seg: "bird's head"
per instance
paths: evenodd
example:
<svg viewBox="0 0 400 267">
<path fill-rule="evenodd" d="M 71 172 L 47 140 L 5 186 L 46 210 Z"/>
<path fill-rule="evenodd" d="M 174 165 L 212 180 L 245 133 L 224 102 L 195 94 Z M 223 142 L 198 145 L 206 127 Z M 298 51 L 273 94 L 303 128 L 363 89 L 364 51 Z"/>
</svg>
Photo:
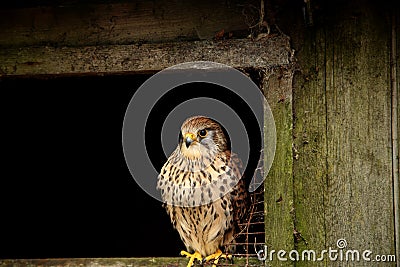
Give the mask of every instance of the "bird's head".
<svg viewBox="0 0 400 267">
<path fill-rule="evenodd" d="M 202 116 L 190 117 L 182 124 L 179 136 L 179 145 L 181 153 L 186 157 L 190 159 L 193 159 L 208 155 L 210 156 L 216 153 L 224 151 L 230 148 L 229 139 L 224 128 L 216 121 L 207 117 Z"/>
</svg>

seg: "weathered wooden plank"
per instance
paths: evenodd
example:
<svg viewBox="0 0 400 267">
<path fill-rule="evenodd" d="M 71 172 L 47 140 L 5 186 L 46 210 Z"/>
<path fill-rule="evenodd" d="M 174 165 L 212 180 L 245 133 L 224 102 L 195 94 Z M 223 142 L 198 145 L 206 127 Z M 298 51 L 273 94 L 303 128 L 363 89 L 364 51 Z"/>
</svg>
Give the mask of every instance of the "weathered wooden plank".
<svg viewBox="0 0 400 267">
<path fill-rule="evenodd" d="M 325 237 L 325 208 L 327 188 L 326 180 L 327 172 L 326 159 L 327 155 L 326 116 L 325 73 L 325 36 L 321 25 L 317 23 L 315 27 L 307 28 L 304 33 L 304 41 L 297 57 L 299 64 L 300 71 L 294 78 L 293 90 L 294 98 L 293 102 L 294 118 L 294 160 L 293 165 L 295 224 L 295 245 L 297 251 L 301 252 L 308 249 L 319 250 L 326 248 Z M 327 260 L 314 262 L 304 261 L 297 262 L 295 266 L 325 266 Z"/>
<path fill-rule="evenodd" d="M 65 74 L 90 74 L 156 71 L 184 62 L 200 60 L 213 61 L 229 65 L 233 67 L 245 67 L 264 68 L 272 66 L 289 64 L 290 47 L 288 38 L 283 36 L 270 37 L 257 41 L 253 41 L 249 39 L 220 41 L 222 42 L 203 41 L 155 44 L 130 45 L 91 46 L 85 47 L 31 47 L 0 49 L 0 76 L 11 75 Z"/>
<path fill-rule="evenodd" d="M 378 6 L 367 2 L 362 5 L 355 1 L 350 4 L 340 5 L 340 12 L 334 4 L 328 6 L 332 11 L 326 34 L 326 85 L 327 113 L 328 195 L 326 207 L 327 246 L 336 247 L 337 240 L 346 238 L 347 244 L 346 249 L 371 250 L 374 254 L 395 254 L 394 242 L 392 178 L 390 107 L 391 103 L 389 73 L 389 55 L 390 25 L 383 19 Z M 356 266 L 370 266 L 371 262 L 362 261 L 349 264 Z M 329 266 L 337 266 L 337 262 L 329 262 Z M 385 262 L 385 266 L 391 265 Z"/>
<path fill-rule="evenodd" d="M 140 1 L 126 1 L 118 3 L 98 4 L 93 3 L 89 4 L 79 3 L 55 6 L 56 5 L 18 9 L 0 9 L 0 46 L 54 45 L 61 46 L 77 46 L 119 44 L 130 44 L 140 42 L 157 42 L 162 41 L 210 39 L 218 32 L 223 29 L 227 32 L 242 31 L 247 32 L 248 28 L 245 16 L 241 13 L 244 7 L 228 1 L 219 0 L 191 1 L 151 1 L 144 0 Z"/>
<path fill-rule="evenodd" d="M 372 250 L 374 254 L 394 254 L 393 211 L 392 207 L 393 201 L 391 185 L 390 133 L 389 50 L 389 27 L 378 4 L 361 5 L 359 1 L 345 2 L 332 4 L 314 1 L 313 5 L 320 3 L 319 10 L 314 15 L 314 26 L 304 31 L 297 46 L 301 47 L 297 57 L 302 74 L 294 78 L 294 139 L 296 158 L 293 169 L 294 174 L 295 226 L 301 236 L 296 250 L 313 249 L 317 251 L 331 247 L 337 250 L 336 241 L 340 238 L 345 238 L 348 243 L 347 249 Z M 296 262 L 296 266 L 338 266 L 338 261 L 329 261 L 325 256 L 325 262 Z M 363 266 L 372 264 L 361 260 L 360 262 L 345 262 L 345 266 Z M 384 266 L 392 266 L 389 262 Z"/>
<path fill-rule="evenodd" d="M 292 149 L 292 85 L 293 69 L 275 68 L 272 73 L 265 78 L 263 88 L 264 92 L 273 114 L 276 127 L 276 150 L 274 160 L 272 166 L 264 183 L 265 189 L 265 225 L 268 266 L 291 266 L 294 264 L 290 261 L 283 262 L 277 259 L 276 253 L 272 256 L 272 262 L 269 256 L 272 250 L 284 250 L 288 252 L 294 248 L 293 235 L 293 188 L 292 165 L 293 158 Z M 265 138 L 269 138 L 267 130 Z"/>
<path fill-rule="evenodd" d="M 37 266 L 44 267 L 73 267 L 77 266 L 86 267 L 140 267 L 155 266 L 182 267 L 186 267 L 189 260 L 183 257 L 175 258 L 171 257 L 171 258 L 154 257 L 152 258 L 81 258 L 59 259 L 22 259 L 14 260 L 10 259 L 0 260 L 0 267 L 33 267 Z M 233 266 L 244 266 L 246 259 L 242 258 L 235 258 Z M 253 258 L 249 258 L 249 266 L 259 266 L 260 260 Z"/>
</svg>

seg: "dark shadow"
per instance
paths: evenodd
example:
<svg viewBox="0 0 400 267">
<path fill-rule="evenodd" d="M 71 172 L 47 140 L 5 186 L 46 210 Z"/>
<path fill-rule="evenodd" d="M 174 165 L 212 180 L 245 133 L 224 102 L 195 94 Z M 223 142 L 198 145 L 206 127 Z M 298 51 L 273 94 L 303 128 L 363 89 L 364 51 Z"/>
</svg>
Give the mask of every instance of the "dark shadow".
<svg viewBox="0 0 400 267">
<path fill-rule="evenodd" d="M 151 256 L 179 256 L 179 251 L 184 247 L 160 203 L 149 196 L 139 188 L 131 176 L 125 162 L 122 147 L 122 125 L 126 109 L 135 91 L 151 75 L 132 75 L 128 76 L 57 77 L 49 78 L 4 78 L 0 79 L 2 117 L 3 155 L 0 184 L 1 236 L 0 258 L 136 257 Z M 153 145 L 150 153 L 157 168 L 160 169 L 166 157 Z M 164 114 L 171 110 L 173 94 L 160 102 L 156 107 Z M 252 148 L 253 158 L 258 157 L 260 142 L 256 138 Z M 150 117 L 149 125 L 156 128 L 162 117 Z M 249 129 L 255 129 L 254 121 L 248 125 Z M 158 139 L 160 131 L 152 131 Z M 215 92 L 211 87 L 205 91 Z M 215 93 L 208 97 L 219 97 Z M 232 102 L 235 111 L 237 103 Z M 254 159 L 250 166 L 255 167 Z"/>
</svg>

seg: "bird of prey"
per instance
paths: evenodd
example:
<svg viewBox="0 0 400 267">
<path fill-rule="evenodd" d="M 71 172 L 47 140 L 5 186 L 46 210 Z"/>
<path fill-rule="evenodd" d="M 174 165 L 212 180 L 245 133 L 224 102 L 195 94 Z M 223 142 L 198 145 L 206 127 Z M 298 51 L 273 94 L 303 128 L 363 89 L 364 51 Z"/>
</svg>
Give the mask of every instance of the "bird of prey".
<svg viewBox="0 0 400 267">
<path fill-rule="evenodd" d="M 224 128 L 215 120 L 202 116 L 187 118 L 181 126 L 178 145 L 162 168 L 158 178 L 157 187 L 161 192 L 164 205 L 174 227 L 178 232 L 187 249 L 180 254 L 190 258 L 187 267 L 193 266 L 196 259 L 201 262 L 212 261 L 214 265 L 218 263 L 219 258 L 232 258 L 229 254 L 234 252 L 234 246 L 224 254 L 221 250 L 224 244 L 234 243 L 235 236 L 238 232 L 238 223 L 244 220 L 248 203 L 248 194 L 242 174 L 243 173 L 241 161 L 235 154 L 231 153 L 229 138 Z"/>
</svg>

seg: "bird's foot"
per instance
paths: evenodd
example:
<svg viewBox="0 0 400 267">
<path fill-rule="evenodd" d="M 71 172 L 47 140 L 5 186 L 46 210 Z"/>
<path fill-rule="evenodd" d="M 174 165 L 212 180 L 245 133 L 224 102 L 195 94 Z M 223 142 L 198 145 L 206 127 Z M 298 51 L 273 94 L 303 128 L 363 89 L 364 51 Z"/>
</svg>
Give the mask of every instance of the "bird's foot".
<svg viewBox="0 0 400 267">
<path fill-rule="evenodd" d="M 220 258 L 229 259 L 231 262 L 232 260 L 232 255 L 228 254 L 223 254 L 221 250 L 219 249 L 217 249 L 217 251 L 215 253 L 208 256 L 203 259 L 203 263 L 213 260 L 213 264 L 212 267 L 216 267 L 216 266 L 218 263 Z"/>
<path fill-rule="evenodd" d="M 199 262 L 203 262 L 201 261 L 203 260 L 201 254 L 198 252 L 197 251 L 192 254 L 191 254 L 187 252 L 182 250 L 180 253 L 182 256 L 185 256 L 190 259 L 188 263 L 187 267 L 191 267 L 194 265 L 194 261 L 196 258 Z"/>
</svg>

